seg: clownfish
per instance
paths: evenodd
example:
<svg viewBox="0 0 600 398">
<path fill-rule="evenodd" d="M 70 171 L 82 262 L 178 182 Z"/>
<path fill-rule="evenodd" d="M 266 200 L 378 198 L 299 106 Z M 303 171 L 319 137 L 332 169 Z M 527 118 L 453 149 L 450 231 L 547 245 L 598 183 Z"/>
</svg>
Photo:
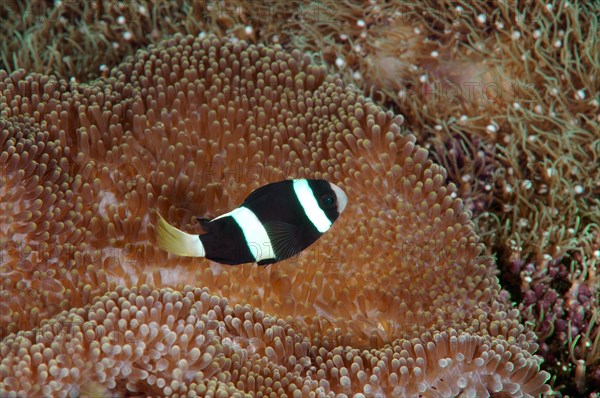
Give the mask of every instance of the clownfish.
<svg viewBox="0 0 600 398">
<path fill-rule="evenodd" d="M 169 224 L 158 212 L 157 233 L 157 243 L 160 248 L 176 255 L 192 257 L 203 257 L 219 263 L 231 265 L 255 262 L 259 265 L 272 264 L 294 256 L 305 249 L 321 237 L 332 225 L 343 211 L 347 203 L 347 196 L 341 188 L 324 180 L 316 179 L 294 179 L 268 184 L 253 191 L 238 208 L 212 219 L 197 218 L 206 233 L 200 235 L 186 233 Z"/>
</svg>

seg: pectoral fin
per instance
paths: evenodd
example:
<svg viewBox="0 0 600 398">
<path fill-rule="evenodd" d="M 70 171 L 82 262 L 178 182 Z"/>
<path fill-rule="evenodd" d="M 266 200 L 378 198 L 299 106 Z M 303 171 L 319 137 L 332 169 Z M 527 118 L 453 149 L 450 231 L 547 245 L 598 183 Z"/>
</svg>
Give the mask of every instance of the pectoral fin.
<svg viewBox="0 0 600 398">
<path fill-rule="evenodd" d="M 292 257 L 298 254 L 308 246 L 303 238 L 303 232 L 301 228 L 295 225 L 283 222 L 272 221 L 264 224 L 265 229 L 267 232 L 278 261 Z"/>
</svg>

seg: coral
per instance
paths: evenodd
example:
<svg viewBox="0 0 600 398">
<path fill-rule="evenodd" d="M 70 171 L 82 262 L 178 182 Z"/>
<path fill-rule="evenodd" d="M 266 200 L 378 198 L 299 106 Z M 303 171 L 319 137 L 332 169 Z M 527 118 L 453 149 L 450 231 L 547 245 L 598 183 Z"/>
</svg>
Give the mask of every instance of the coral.
<svg viewBox="0 0 600 398">
<path fill-rule="evenodd" d="M 599 389 L 600 381 L 593 378 L 599 364 L 590 343 L 599 333 L 592 320 L 599 309 L 600 295 L 596 266 L 600 253 L 600 203 L 597 198 L 600 193 L 598 159 L 600 121 L 597 116 L 599 107 L 598 82 L 591 77 L 600 71 L 598 35 L 589 34 L 597 29 L 598 5 L 582 6 L 560 2 L 552 6 L 539 4 L 532 8 L 506 7 L 499 13 L 491 9 L 472 10 L 483 16 L 481 24 L 496 34 L 484 34 L 465 19 L 439 18 L 445 29 L 465 32 L 464 41 L 495 70 L 488 78 L 473 77 L 473 81 L 490 82 L 500 86 L 507 81 L 513 90 L 506 90 L 489 106 L 470 101 L 477 118 L 484 114 L 480 129 L 473 125 L 463 142 L 474 143 L 475 150 L 462 151 L 464 157 L 469 158 L 453 180 L 459 181 L 470 174 L 469 189 L 474 189 L 474 203 L 481 202 L 477 197 L 490 198 L 487 202 L 493 212 L 480 211 L 477 221 L 479 230 L 494 231 L 484 242 L 498 254 L 504 286 L 512 291 L 515 301 L 521 301 L 519 308 L 525 319 L 534 324 L 539 335 L 547 369 L 564 381 L 566 394 L 585 394 Z M 494 159 L 491 173 L 481 172 L 477 165 L 482 154 Z M 570 348 L 578 339 L 589 342 L 581 345 L 576 356 L 571 355 Z M 587 364 L 588 379 L 582 384 L 580 359 Z M 467 118 L 460 128 L 465 129 L 472 115 L 467 108 Z M 441 112 L 434 112 L 430 117 L 441 118 Z M 576 59 L 572 64 L 564 59 Z"/>
<path fill-rule="evenodd" d="M 540 371 L 534 334 L 519 323 L 519 311 L 511 310 L 498 284 L 493 263 L 486 255 L 453 184 L 445 184 L 445 171 L 427 158 L 427 151 L 416 145 L 414 136 L 401 133 L 402 118 L 379 108 L 302 55 L 260 45 L 178 36 L 138 52 L 97 82 L 81 84 L 23 72 L 0 72 L 1 112 L 2 219 L 0 240 L 7 248 L 2 266 L 2 325 L 8 334 L 0 346 L 3 391 L 80 392 L 88 378 L 94 391 L 160 393 L 195 391 L 200 393 L 219 384 L 227 392 L 308 394 L 312 392 L 375 394 L 380 391 L 410 396 L 429 394 L 480 396 L 501 391 L 511 395 L 533 396 L 548 390 L 546 372 Z M 352 201 L 329 234 L 297 258 L 266 268 L 252 264 L 230 267 L 199 259 L 172 257 L 153 247 L 154 206 L 173 224 L 194 232 L 194 216 L 214 216 L 237 206 L 251 190 L 268 182 L 293 177 L 326 178 L 341 185 Z M 95 333 L 94 327 L 109 333 L 116 323 L 126 336 L 138 336 L 138 343 L 113 344 Z M 217 332 L 186 328 L 186 324 L 216 320 Z M 65 338 L 58 332 L 64 323 L 75 325 Z M 47 342 L 36 331 L 50 329 Z M 192 281 L 206 290 L 185 287 Z M 190 365 L 190 373 L 172 370 Z M 249 344 L 248 337 L 263 336 Z"/>
<path fill-rule="evenodd" d="M 205 31 L 220 36 L 250 40 L 254 40 L 268 30 L 271 17 L 268 5 L 254 3 L 250 6 L 244 1 L 229 2 L 177 0 L 160 2 L 143 0 L 109 1 L 66 0 L 60 1 L 28 0 L 24 1 L 5 1 L 0 8 L 0 18 L 6 22 L 0 25 L 0 36 L 7 39 L 0 42 L 0 69 L 14 71 L 22 68 L 28 71 L 54 75 L 68 80 L 85 81 L 105 75 L 127 55 L 131 55 L 138 49 L 177 33 L 198 34 Z"/>
</svg>

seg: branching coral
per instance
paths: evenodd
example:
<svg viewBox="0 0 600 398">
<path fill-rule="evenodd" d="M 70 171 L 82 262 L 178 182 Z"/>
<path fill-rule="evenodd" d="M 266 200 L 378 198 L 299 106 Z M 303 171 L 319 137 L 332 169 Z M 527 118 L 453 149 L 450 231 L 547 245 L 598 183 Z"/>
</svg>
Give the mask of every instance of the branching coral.
<svg viewBox="0 0 600 398">
<path fill-rule="evenodd" d="M 10 248 L 3 263 L 3 324 L 10 333 L 1 344 L 3 391 L 81 391 L 81 381 L 90 379 L 109 393 L 140 391 L 148 394 L 214 388 L 219 381 L 226 390 L 274 394 L 300 387 L 303 395 L 310 392 L 375 394 L 380 391 L 410 396 L 418 394 L 484 396 L 501 390 L 511 395 L 534 395 L 547 391 L 547 373 L 539 371 L 534 335 L 519 324 L 517 311 L 506 309 L 490 258 L 486 256 L 452 183 L 446 187 L 444 170 L 433 164 L 411 135 L 400 134 L 401 118 L 382 111 L 297 52 L 290 55 L 278 48 L 178 36 L 133 57 L 94 84 L 78 84 L 34 74 L 0 72 L 2 96 L 2 215 L 1 242 Z M 352 199 L 343 217 L 321 242 L 299 257 L 265 269 L 249 264 L 233 268 L 190 258 L 172 258 L 153 248 L 154 205 L 172 223 L 193 232 L 192 216 L 213 216 L 237 206 L 252 189 L 274 180 L 303 176 L 326 178 L 339 183 Z M 232 337 L 262 335 L 257 347 L 223 334 L 186 330 L 185 321 L 196 315 L 216 320 Z M 101 322 L 105 329 L 117 325 L 139 337 L 142 344 L 114 347 L 88 330 Z M 51 326 L 53 330 L 66 321 L 81 325 L 70 334 L 71 343 L 52 333 L 46 347 L 31 330 Z M 267 327 L 254 325 L 260 311 L 277 318 L 278 328 L 268 335 Z M 143 285 L 184 289 L 182 293 L 123 288 Z M 230 302 L 209 298 L 207 293 L 183 287 L 191 281 Z M 173 371 L 182 358 L 192 367 L 189 373 Z M 129 376 L 138 381 L 133 385 L 124 380 Z M 214 373 L 218 364 L 228 371 Z"/>
</svg>

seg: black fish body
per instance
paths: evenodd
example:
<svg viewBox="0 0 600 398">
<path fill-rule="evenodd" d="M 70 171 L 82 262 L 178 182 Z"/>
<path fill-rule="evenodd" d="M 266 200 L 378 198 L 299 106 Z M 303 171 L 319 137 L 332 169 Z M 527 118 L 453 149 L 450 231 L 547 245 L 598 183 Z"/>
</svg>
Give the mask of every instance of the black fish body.
<svg viewBox="0 0 600 398">
<path fill-rule="evenodd" d="M 266 185 L 253 191 L 239 207 L 212 220 L 199 219 L 206 233 L 201 235 L 191 235 L 177 229 L 166 222 L 159 214 L 158 230 L 158 245 L 165 250 L 178 255 L 204 257 L 220 263 L 232 265 L 253 262 L 263 265 L 274 263 L 294 256 L 312 244 L 330 228 L 344 208 L 347 201 L 346 195 L 339 187 L 324 180 L 314 180 L 300 179 L 283 181 Z"/>
</svg>

